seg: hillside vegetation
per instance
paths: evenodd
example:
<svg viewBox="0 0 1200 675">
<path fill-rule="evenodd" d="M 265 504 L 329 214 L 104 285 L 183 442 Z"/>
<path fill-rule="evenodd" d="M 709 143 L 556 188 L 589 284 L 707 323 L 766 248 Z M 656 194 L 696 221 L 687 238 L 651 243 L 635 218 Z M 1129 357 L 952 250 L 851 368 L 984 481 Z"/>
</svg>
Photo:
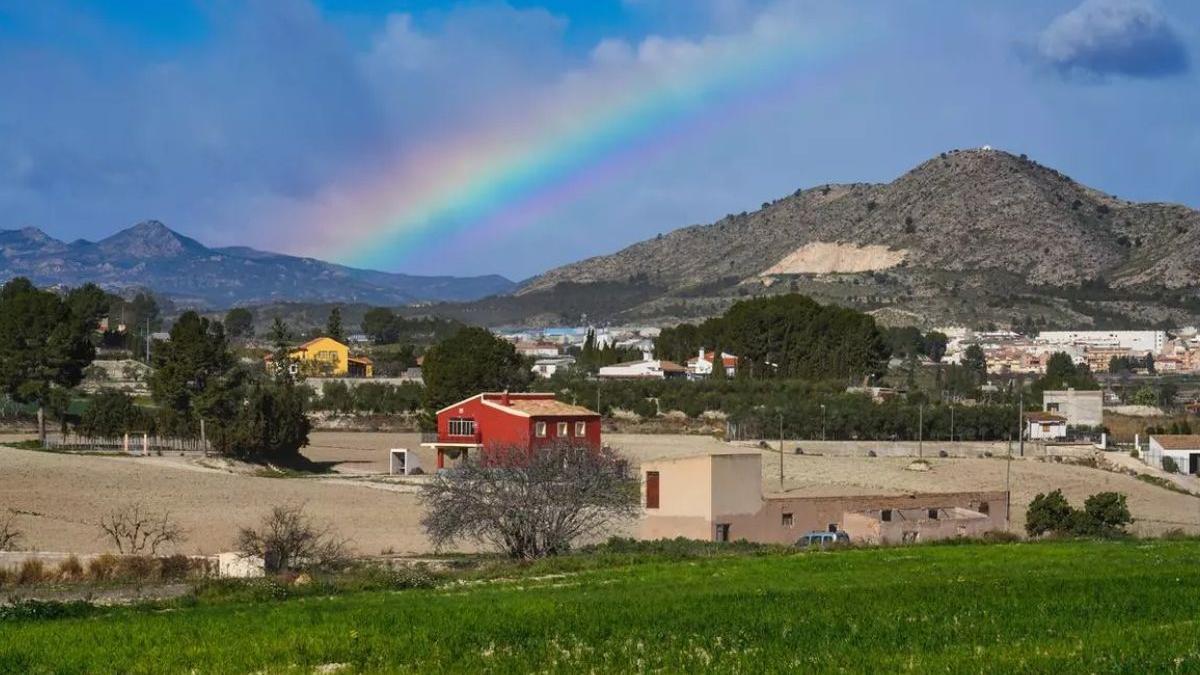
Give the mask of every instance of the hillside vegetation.
<svg viewBox="0 0 1200 675">
<path fill-rule="evenodd" d="M 287 588 L 264 583 L 252 600 L 209 601 L 203 596 L 165 611 L 131 608 L 104 610 L 73 618 L 0 620 L 0 672 L 229 672 L 351 669 L 355 671 L 422 672 L 599 672 L 664 671 L 813 672 L 1179 672 L 1200 669 L 1200 632 L 1194 630 L 1200 596 L 1194 577 L 1200 546 L 1195 540 L 936 546 L 675 559 L 632 555 L 574 556 L 506 578 L 454 582 L 430 589 L 328 596 L 302 592 L 297 600 Z"/>
<path fill-rule="evenodd" d="M 636 280 L 663 291 L 611 318 L 668 321 L 717 313 L 738 297 L 791 290 L 864 310 L 890 309 L 880 315 L 927 324 L 1031 321 L 1048 326 L 1189 322 L 1200 316 L 1200 306 L 1192 289 L 1200 282 L 1200 212 L 1178 205 L 1129 202 L 1079 184 L 1063 174 L 1023 157 L 992 149 L 944 152 L 887 184 L 832 184 L 803 189 L 754 211 L 730 215 L 712 224 L 682 228 L 621 250 L 552 270 L 524 284 L 521 296 L 546 297 L 559 283 L 629 283 Z"/>
</svg>

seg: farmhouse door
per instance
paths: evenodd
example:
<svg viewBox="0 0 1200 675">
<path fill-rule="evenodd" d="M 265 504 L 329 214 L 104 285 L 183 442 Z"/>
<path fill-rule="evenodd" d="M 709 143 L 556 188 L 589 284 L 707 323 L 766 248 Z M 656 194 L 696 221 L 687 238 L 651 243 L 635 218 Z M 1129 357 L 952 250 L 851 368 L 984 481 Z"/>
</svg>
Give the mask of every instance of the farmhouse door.
<svg viewBox="0 0 1200 675">
<path fill-rule="evenodd" d="M 647 509 L 655 509 L 659 508 L 659 495 L 660 485 L 659 472 L 655 471 L 651 471 L 646 473 L 646 503 L 645 505 Z"/>
<path fill-rule="evenodd" d="M 1200 453 L 1191 453 L 1189 456 L 1189 473 L 1195 475 L 1200 474 Z"/>
</svg>

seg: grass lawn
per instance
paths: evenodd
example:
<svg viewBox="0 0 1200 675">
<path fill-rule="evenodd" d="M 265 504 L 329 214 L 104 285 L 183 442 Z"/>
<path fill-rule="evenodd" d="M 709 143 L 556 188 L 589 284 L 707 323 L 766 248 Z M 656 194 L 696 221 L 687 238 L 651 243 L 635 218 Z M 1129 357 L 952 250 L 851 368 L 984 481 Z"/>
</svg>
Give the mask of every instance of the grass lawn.
<svg viewBox="0 0 1200 675">
<path fill-rule="evenodd" d="M 1200 542 L 1195 540 L 927 546 L 814 553 L 640 561 L 565 574 L 541 574 L 543 566 L 516 578 L 456 582 L 434 589 L 361 593 L 260 602 L 232 601 L 184 603 L 167 609 L 119 608 L 79 618 L 0 621 L 0 672 L 184 672 L 309 671 L 323 664 L 348 664 L 352 670 L 433 672 L 486 670 L 496 672 L 666 670 L 774 671 L 1149 672 L 1200 671 Z"/>
</svg>

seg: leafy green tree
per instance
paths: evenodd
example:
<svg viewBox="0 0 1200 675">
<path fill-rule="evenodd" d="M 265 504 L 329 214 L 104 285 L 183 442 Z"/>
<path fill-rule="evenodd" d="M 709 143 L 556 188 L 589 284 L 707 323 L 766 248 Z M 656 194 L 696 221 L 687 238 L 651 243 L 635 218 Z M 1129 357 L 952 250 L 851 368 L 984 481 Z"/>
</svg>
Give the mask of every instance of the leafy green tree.
<svg viewBox="0 0 1200 675">
<path fill-rule="evenodd" d="M 1103 492 L 1092 495 L 1085 500 L 1083 511 L 1093 523 L 1091 534 L 1097 534 L 1103 536 L 1113 536 L 1123 533 L 1126 525 L 1132 523 L 1133 519 L 1127 505 L 1126 495 L 1115 492 Z"/>
<path fill-rule="evenodd" d="M 215 427 L 213 435 L 213 447 L 223 454 L 253 461 L 285 464 L 295 462 L 300 456 L 299 450 L 307 445 L 311 424 L 305 412 L 307 389 L 290 381 L 264 381 L 250 385 L 243 404 L 238 406 L 228 420 Z"/>
<path fill-rule="evenodd" d="M 1153 388 L 1149 386 L 1143 386 L 1136 391 L 1131 402 L 1135 405 L 1154 406 L 1158 404 L 1158 397 Z"/>
<path fill-rule="evenodd" d="M 17 278 L 8 282 L 0 291 L 0 390 L 19 402 L 37 404 L 39 439 L 45 443 L 45 408 L 55 391 L 73 387 L 81 381 L 84 370 L 94 358 L 94 348 L 89 339 L 90 327 L 86 321 L 73 313 L 68 305 L 55 294 L 37 289 L 27 279 Z"/>
<path fill-rule="evenodd" d="M 88 436 L 113 438 L 138 430 L 146 425 L 145 417 L 135 404 L 132 398 L 124 392 L 112 389 L 104 389 L 92 397 L 87 407 L 81 415 L 78 429 L 81 434 Z"/>
<path fill-rule="evenodd" d="M 114 298 L 93 283 L 88 283 L 69 291 L 66 297 L 66 302 L 72 314 L 93 330 L 97 329 L 100 321 L 109 315 Z"/>
<path fill-rule="evenodd" d="M 432 411 L 481 392 L 506 390 L 525 391 L 533 377 L 529 363 L 517 353 L 513 345 L 495 336 L 488 330 L 476 327 L 467 327 L 432 347 L 425 355 L 423 366 L 426 409 Z"/>
<path fill-rule="evenodd" d="M 1060 490 L 1056 489 L 1048 494 L 1040 493 L 1034 497 L 1027 508 L 1025 529 L 1029 536 L 1040 536 L 1049 532 L 1064 532 L 1070 529 L 1071 519 L 1073 510 Z"/>
<path fill-rule="evenodd" d="M 364 316 L 362 327 L 365 334 L 376 344 L 393 344 L 399 340 L 399 332 L 397 322 L 397 316 L 389 309 L 381 307 L 369 309 Z"/>
<path fill-rule="evenodd" d="M 987 364 L 985 355 L 981 347 L 976 344 L 971 344 L 964 350 L 960 365 L 973 375 L 976 382 L 979 383 L 986 381 L 987 375 Z"/>
<path fill-rule="evenodd" d="M 176 433 L 185 433 L 195 419 L 218 420 L 229 419 L 236 405 L 240 373 L 234 369 L 235 363 L 221 324 L 202 317 L 190 310 L 181 315 L 170 330 L 170 340 L 160 346 L 155 355 L 155 369 L 149 380 L 150 390 L 155 401 L 170 414 L 163 419 L 166 426 Z"/>
<path fill-rule="evenodd" d="M 240 307 L 229 310 L 225 315 L 224 324 L 225 329 L 229 336 L 235 338 L 241 338 L 252 337 L 254 333 L 253 324 L 254 318 L 253 314 L 249 309 Z"/>
<path fill-rule="evenodd" d="M 330 338 L 339 342 L 345 342 L 345 336 L 343 327 L 340 307 L 334 307 L 330 312 L 328 317 L 325 331 L 325 335 Z"/>
<path fill-rule="evenodd" d="M 940 362 L 945 354 L 949 340 L 948 336 L 943 333 L 936 331 L 932 331 L 924 336 L 923 345 L 924 354 L 934 362 Z"/>
</svg>

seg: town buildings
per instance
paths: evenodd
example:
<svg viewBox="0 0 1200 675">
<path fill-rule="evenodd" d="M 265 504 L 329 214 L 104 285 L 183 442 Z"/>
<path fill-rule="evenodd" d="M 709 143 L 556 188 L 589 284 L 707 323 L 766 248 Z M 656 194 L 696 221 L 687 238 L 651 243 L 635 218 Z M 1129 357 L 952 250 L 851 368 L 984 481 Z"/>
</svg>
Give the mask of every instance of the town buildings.
<svg viewBox="0 0 1200 675">
<path fill-rule="evenodd" d="M 437 451 L 437 468 L 444 468 L 447 455 L 452 459 L 467 457 L 471 452 L 530 450 L 559 443 L 599 448 L 601 444 L 600 415 L 586 408 L 557 401 L 553 393 L 504 393 L 481 393 L 437 411 L 437 436 L 421 445 Z"/>
</svg>

